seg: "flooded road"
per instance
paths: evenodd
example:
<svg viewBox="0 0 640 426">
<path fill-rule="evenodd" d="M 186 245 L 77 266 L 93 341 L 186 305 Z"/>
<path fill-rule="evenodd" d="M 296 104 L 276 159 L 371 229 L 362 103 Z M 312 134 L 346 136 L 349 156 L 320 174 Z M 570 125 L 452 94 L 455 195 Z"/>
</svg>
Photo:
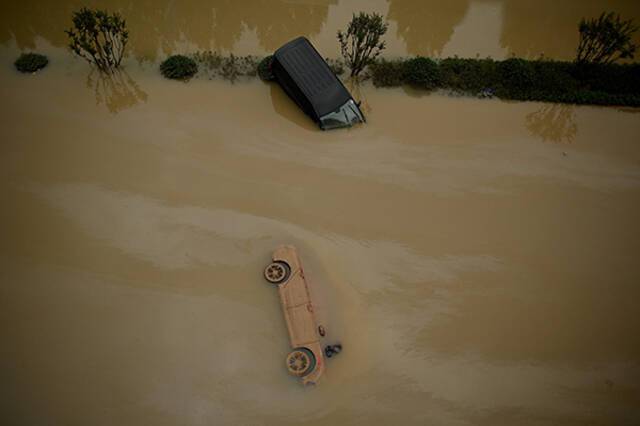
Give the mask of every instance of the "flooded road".
<svg viewBox="0 0 640 426">
<path fill-rule="evenodd" d="M 47 30 L 33 23 L 34 43 L 48 46 L 52 64 L 38 75 L 20 76 L 6 64 L 0 70 L 2 141 L 0 148 L 0 363 L 3 424 L 190 425 L 387 424 L 502 425 L 636 425 L 640 418 L 640 327 L 637 304 L 640 293 L 640 114 L 634 110 L 458 98 L 399 89 L 350 88 L 363 103 L 369 124 L 347 131 L 320 132 L 277 87 L 255 81 L 236 84 L 198 79 L 185 83 L 162 80 L 155 63 L 139 65 L 137 55 L 153 51 L 139 39 L 123 73 L 109 79 L 91 73 L 85 64 L 72 60 L 53 37 L 55 17 Z M 287 336 L 276 290 L 261 278 L 271 250 L 279 243 L 293 243 L 299 248 L 320 317 L 328 330 L 326 343 L 341 342 L 345 351 L 331 360 L 319 386 L 304 389 L 286 373 Z M 305 23 L 319 43 L 347 19 L 351 2 L 311 1 L 277 4 L 312 11 L 319 24 Z M 227 48 L 254 52 L 270 49 L 292 34 L 274 24 L 262 44 L 251 44 L 247 34 L 264 31 L 242 17 L 242 32 Z M 393 28 L 393 53 L 456 49 L 429 36 L 429 44 L 410 44 L 412 31 Z M 171 2 L 173 8 L 133 18 L 130 26 L 159 15 L 185 23 L 199 15 Z M 10 64 L 22 43 L 31 43 L 26 31 L 0 48 L 1 63 Z M 524 6 L 527 2 L 460 2 L 460 22 L 472 8 Z M 396 22 L 411 3 L 391 2 L 376 5 Z M 181 40 L 198 45 L 197 37 L 174 37 L 160 25 L 170 50 Z M 46 22 L 44 11 L 34 5 L 25 14 Z M 587 2 L 584 10 L 598 9 L 609 2 Z M 568 7 L 555 18 L 582 14 Z M 527 43 L 546 43 L 540 34 Z M 4 36 L 15 28 L 3 23 Z"/>
</svg>

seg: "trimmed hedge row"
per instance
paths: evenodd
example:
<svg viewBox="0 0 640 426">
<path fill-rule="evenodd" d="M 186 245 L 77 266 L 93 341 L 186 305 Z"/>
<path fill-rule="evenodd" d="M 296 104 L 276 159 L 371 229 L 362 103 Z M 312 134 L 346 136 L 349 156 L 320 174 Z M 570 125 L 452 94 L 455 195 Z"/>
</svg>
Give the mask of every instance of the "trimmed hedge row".
<svg viewBox="0 0 640 426">
<path fill-rule="evenodd" d="M 471 59 L 449 58 L 436 61 L 428 58 L 418 57 L 413 59 L 389 61 L 381 60 L 370 66 L 370 72 L 374 85 L 381 87 L 398 86 L 404 84 L 427 90 L 440 88 L 481 97 L 496 96 L 502 99 L 600 105 L 640 106 L 640 64 L 577 64 L 570 62 L 539 60 L 527 60 L 516 58 L 499 61 L 488 59 Z"/>
</svg>

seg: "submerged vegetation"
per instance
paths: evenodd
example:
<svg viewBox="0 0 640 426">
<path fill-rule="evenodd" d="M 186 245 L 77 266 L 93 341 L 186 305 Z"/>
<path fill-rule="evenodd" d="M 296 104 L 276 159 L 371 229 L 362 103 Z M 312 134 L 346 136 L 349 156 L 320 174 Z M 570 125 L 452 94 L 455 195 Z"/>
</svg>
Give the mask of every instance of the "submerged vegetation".
<svg viewBox="0 0 640 426">
<path fill-rule="evenodd" d="M 182 55 L 173 55 L 164 60 L 160 65 L 160 70 L 163 76 L 170 79 L 178 79 L 185 80 L 194 76 L 198 71 L 198 67 L 196 63 L 192 58 Z"/>
<path fill-rule="evenodd" d="M 370 78 L 376 87 L 393 87 L 405 85 L 428 91 L 442 89 L 454 93 L 484 98 L 493 97 L 510 100 L 537 101 L 577 104 L 640 106 L 640 64 L 587 64 L 540 59 L 532 60 L 513 58 L 505 60 L 448 58 L 439 60 L 423 57 L 391 60 L 379 59 L 368 66 L 365 78 Z M 220 78 L 233 82 L 258 76 L 264 81 L 273 81 L 270 65 L 273 56 L 262 58 L 252 56 L 225 56 L 215 52 L 206 51 L 187 56 L 177 55 L 169 58 L 161 64 L 161 73 L 168 78 L 187 79 L 197 74 L 209 79 Z M 344 64 L 341 60 L 327 59 L 327 63 L 338 76 L 344 72 Z"/>
<path fill-rule="evenodd" d="M 83 58 L 103 72 L 112 72 L 120 66 L 128 39 L 128 33 L 125 20 L 117 13 L 109 13 L 103 10 L 94 10 L 83 8 L 72 14 L 73 27 L 65 32 L 69 38 L 69 47 L 74 53 Z"/>
<path fill-rule="evenodd" d="M 432 59 L 421 57 L 417 57 L 405 61 L 402 66 L 405 80 L 409 85 L 426 90 L 433 90 L 441 84 L 441 72 L 436 62 Z"/>
<path fill-rule="evenodd" d="M 24 73 L 34 73 L 43 68 L 47 65 L 49 61 L 47 57 L 43 55 L 35 53 L 22 53 L 14 63 L 17 70 Z"/>
<path fill-rule="evenodd" d="M 191 58 L 196 62 L 204 75 L 210 79 L 220 77 L 233 83 L 234 82 L 244 77 L 255 77 L 258 73 L 260 58 L 252 55 L 242 56 L 237 56 L 232 54 L 228 56 L 224 56 L 216 52 L 208 51 L 195 53 Z"/>
<path fill-rule="evenodd" d="M 273 81 L 275 78 L 271 69 L 272 64 L 274 56 L 270 55 L 265 57 L 258 63 L 257 72 L 258 75 L 262 81 Z"/>
<path fill-rule="evenodd" d="M 574 104 L 613 105 L 640 107 L 640 63 L 615 64 L 619 59 L 633 59 L 638 47 L 631 41 L 638 28 L 631 20 L 624 20 L 612 13 L 603 13 L 596 19 L 582 19 L 578 26 L 580 38 L 575 61 L 529 60 L 514 57 L 506 60 L 449 58 L 437 59 L 423 57 L 389 60 L 377 58 L 386 47 L 382 38 L 389 27 L 381 15 L 361 12 L 354 14 L 345 32 L 339 30 L 337 35 L 343 60 L 326 58 L 327 64 L 337 76 L 343 74 L 347 66 L 354 81 L 363 73 L 377 87 L 389 87 L 405 85 L 428 91 L 439 89 L 454 93 L 482 97 L 497 97 L 502 99 L 539 101 Z M 76 54 L 91 63 L 101 72 L 109 74 L 116 72 L 122 61 L 129 36 L 125 21 L 119 14 L 97 9 L 82 8 L 72 14 L 73 27 L 65 31 L 69 38 L 69 48 Z M 209 50 L 189 55 L 172 55 L 160 64 L 160 72 L 165 78 L 187 80 L 197 75 L 211 79 L 220 78 L 233 82 L 258 76 L 265 81 L 272 81 L 274 77 L 271 68 L 273 57 L 223 55 Z M 48 65 L 48 59 L 41 54 L 29 53 L 20 55 L 14 65 L 20 72 L 34 72 Z"/>
<path fill-rule="evenodd" d="M 404 84 L 414 85 L 428 90 L 443 89 L 458 93 L 481 97 L 495 96 L 502 99 L 580 104 L 640 106 L 640 64 L 581 64 L 544 60 L 528 60 L 513 58 L 502 61 L 496 61 L 489 59 L 470 59 L 450 58 L 436 61 L 425 58 L 415 58 L 410 60 L 378 61 L 370 66 L 370 75 L 375 86 L 380 87 L 398 86 Z"/>
</svg>

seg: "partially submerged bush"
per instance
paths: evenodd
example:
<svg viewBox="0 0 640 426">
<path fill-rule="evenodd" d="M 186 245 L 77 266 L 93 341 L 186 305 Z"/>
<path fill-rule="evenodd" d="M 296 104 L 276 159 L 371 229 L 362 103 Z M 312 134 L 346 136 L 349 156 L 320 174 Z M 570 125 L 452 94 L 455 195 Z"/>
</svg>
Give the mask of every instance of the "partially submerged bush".
<svg viewBox="0 0 640 426">
<path fill-rule="evenodd" d="M 232 82 L 235 82 L 238 78 L 246 76 L 251 78 L 257 74 L 258 61 L 256 57 L 250 55 L 246 56 L 236 56 L 232 54 L 229 56 L 223 58 L 219 71 L 219 75 L 223 78 Z"/>
<path fill-rule="evenodd" d="M 580 39 L 577 53 L 576 62 L 581 63 L 612 63 L 617 60 L 626 58 L 633 59 L 637 47 L 632 41 L 633 34 L 639 29 L 633 24 L 633 20 L 621 20 L 621 16 L 611 13 L 602 13 L 599 18 L 588 20 L 582 19 L 579 25 Z"/>
<path fill-rule="evenodd" d="M 369 67 L 373 83 L 377 87 L 390 87 L 402 85 L 404 82 L 405 76 L 404 72 L 405 70 L 403 60 L 398 60 L 390 61 L 382 59 L 373 63 Z"/>
<path fill-rule="evenodd" d="M 491 59 L 464 59 L 455 57 L 444 59 L 439 63 L 442 79 L 442 86 L 452 90 L 472 94 L 477 94 L 490 91 L 497 86 L 497 62 Z"/>
<path fill-rule="evenodd" d="M 210 79 L 218 77 L 234 82 L 243 77 L 253 77 L 259 74 L 259 67 L 260 65 L 259 58 L 251 55 L 243 56 L 236 56 L 232 54 L 228 56 L 223 56 L 217 52 L 207 51 L 194 53 L 193 58 L 198 65 L 204 75 Z"/>
<path fill-rule="evenodd" d="M 381 60 L 369 66 L 374 86 L 398 86 L 402 84 L 409 84 L 430 90 L 440 88 L 483 97 L 497 96 L 502 99 L 529 100 L 564 103 L 606 105 L 640 106 L 640 64 L 591 64 L 587 66 L 574 63 L 536 60 L 532 61 L 514 58 L 503 61 L 496 61 L 489 59 L 469 59 L 449 58 L 438 62 L 424 58 L 391 61 Z"/>
<path fill-rule="evenodd" d="M 170 79 L 180 79 L 184 80 L 193 77 L 198 71 L 198 66 L 194 60 L 184 55 L 172 55 L 160 64 L 160 70 L 163 76 Z"/>
<path fill-rule="evenodd" d="M 272 67 L 273 57 L 274 56 L 270 55 L 261 60 L 258 65 L 257 69 L 257 73 L 261 80 L 266 81 L 273 81 L 275 78 L 271 68 Z"/>
<path fill-rule="evenodd" d="M 523 59 L 515 58 L 511 58 L 498 63 L 499 86 L 502 86 L 501 91 L 497 94 L 502 97 L 504 89 L 514 96 L 518 98 L 526 99 L 524 93 L 532 89 L 534 78 L 534 72 L 531 61 L 527 61 Z"/>
<path fill-rule="evenodd" d="M 17 70 L 24 73 L 33 73 L 45 67 L 49 62 L 47 57 L 43 55 L 34 53 L 22 53 L 14 63 Z"/>
<path fill-rule="evenodd" d="M 120 66 L 128 39 L 128 33 L 125 20 L 117 13 L 109 13 L 103 10 L 92 10 L 83 8 L 73 14 L 73 27 L 65 32 L 70 38 L 69 47 L 75 53 L 104 72 L 111 72 Z"/>
<path fill-rule="evenodd" d="M 374 62 L 386 45 L 384 41 L 381 41 L 381 37 L 386 33 L 388 26 L 384 21 L 382 16 L 376 13 L 369 14 L 361 12 L 357 16 L 354 14 L 347 28 L 346 33 L 340 30 L 336 34 L 341 47 L 341 51 L 346 63 L 351 68 L 351 76 L 358 76 L 362 71 L 366 67 Z"/>
<path fill-rule="evenodd" d="M 441 85 L 441 74 L 440 69 L 437 63 L 431 59 L 422 57 L 417 57 L 404 61 L 404 73 L 405 81 L 412 86 L 428 90 L 433 90 Z"/>
</svg>

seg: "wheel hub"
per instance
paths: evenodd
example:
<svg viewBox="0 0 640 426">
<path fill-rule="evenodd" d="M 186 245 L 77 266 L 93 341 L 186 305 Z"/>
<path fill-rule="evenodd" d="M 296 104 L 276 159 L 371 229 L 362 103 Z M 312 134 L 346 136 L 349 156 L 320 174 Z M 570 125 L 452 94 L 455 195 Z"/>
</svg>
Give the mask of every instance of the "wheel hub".
<svg viewBox="0 0 640 426">
<path fill-rule="evenodd" d="M 265 271 L 265 275 L 268 280 L 272 282 L 278 282 L 283 280 L 287 272 L 284 265 L 277 263 L 272 263 L 267 267 Z"/>
</svg>

